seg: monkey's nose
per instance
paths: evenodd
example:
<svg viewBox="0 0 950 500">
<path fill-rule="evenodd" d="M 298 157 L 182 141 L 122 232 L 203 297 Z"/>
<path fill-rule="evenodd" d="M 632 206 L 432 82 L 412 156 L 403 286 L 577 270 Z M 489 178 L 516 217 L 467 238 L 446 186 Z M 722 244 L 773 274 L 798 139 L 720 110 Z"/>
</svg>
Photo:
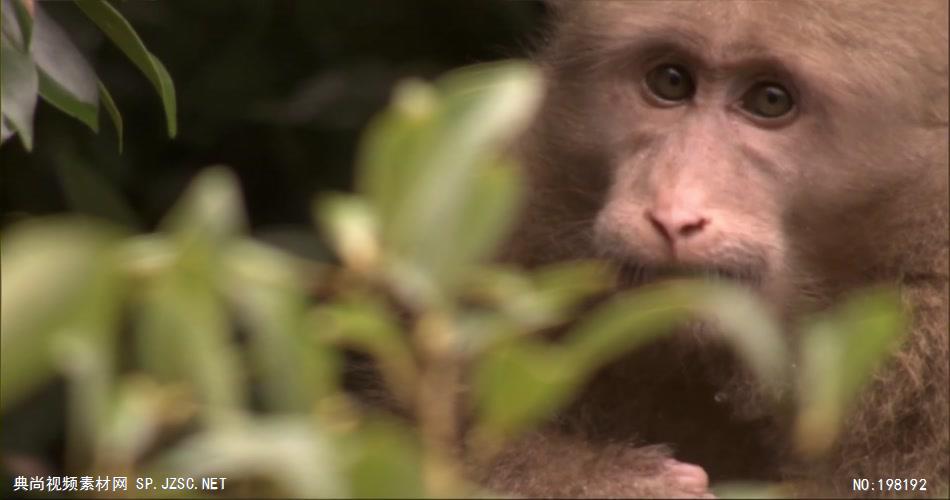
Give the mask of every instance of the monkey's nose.
<svg viewBox="0 0 950 500">
<path fill-rule="evenodd" d="M 679 240 L 683 240 L 699 233 L 708 225 L 709 219 L 698 213 L 690 210 L 678 209 L 652 210 L 648 209 L 645 213 L 647 219 L 658 233 L 671 244 Z"/>
</svg>

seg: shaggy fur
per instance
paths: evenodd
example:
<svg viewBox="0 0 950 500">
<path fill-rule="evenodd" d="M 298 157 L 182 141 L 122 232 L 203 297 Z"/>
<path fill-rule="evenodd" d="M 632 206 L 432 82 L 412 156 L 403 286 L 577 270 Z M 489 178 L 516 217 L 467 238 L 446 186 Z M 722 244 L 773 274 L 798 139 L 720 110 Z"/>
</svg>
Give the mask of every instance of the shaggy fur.
<svg viewBox="0 0 950 500">
<path fill-rule="evenodd" d="M 524 221 L 510 248 L 510 259 L 531 265 L 577 257 L 606 256 L 634 270 L 663 262 L 662 243 L 641 213 L 662 199 L 698 195 L 713 223 L 702 245 L 686 246 L 680 258 L 691 265 L 749 269 L 763 295 L 790 327 L 805 313 L 824 309 L 855 288 L 881 283 L 898 285 L 913 320 L 912 334 L 867 388 L 830 456 L 823 463 L 801 463 L 791 452 L 784 416 L 758 403 L 734 357 L 715 346 L 676 339 L 650 348 L 604 370 L 573 407 L 544 430 L 511 447 L 483 477 L 490 487 L 530 496 L 697 496 L 704 492 L 669 475 L 669 456 L 704 467 L 713 482 L 731 479 L 784 480 L 799 485 L 798 494 L 849 495 L 852 478 L 926 478 L 930 495 L 947 490 L 950 454 L 948 426 L 948 130 L 947 3 L 943 1 L 640 2 L 604 1 L 553 1 L 555 19 L 540 59 L 549 80 L 548 100 L 523 149 L 531 184 L 531 197 Z M 731 83 L 759 73 L 790 82 L 798 108 L 792 121 L 776 126 L 757 124 L 737 112 L 723 111 Z M 721 89 L 723 94 L 699 92 L 690 105 L 653 107 L 642 98 L 642 75 L 650 63 L 668 57 L 697 70 L 698 89 Z"/>
</svg>

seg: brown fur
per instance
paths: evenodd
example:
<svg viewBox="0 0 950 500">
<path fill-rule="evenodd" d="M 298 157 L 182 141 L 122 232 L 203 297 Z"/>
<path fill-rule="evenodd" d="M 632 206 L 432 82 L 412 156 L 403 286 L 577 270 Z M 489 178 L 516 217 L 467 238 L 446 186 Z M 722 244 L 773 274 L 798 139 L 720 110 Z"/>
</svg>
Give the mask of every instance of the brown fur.
<svg viewBox="0 0 950 500">
<path fill-rule="evenodd" d="M 640 268 L 670 264 L 662 239 L 642 214 L 664 203 L 692 203 L 713 221 L 700 237 L 681 241 L 678 265 L 751 269 L 757 288 L 791 327 L 802 314 L 826 308 L 856 287 L 884 283 L 898 285 L 913 319 L 912 333 L 863 395 L 831 455 L 823 463 L 800 463 L 789 450 L 788 422 L 757 402 L 734 358 L 714 346 L 675 340 L 606 368 L 575 405 L 547 429 L 510 448 L 485 475 L 487 484 L 500 490 L 529 495 L 642 496 L 690 496 L 697 493 L 674 480 L 656 482 L 668 453 L 642 444 L 669 444 L 676 458 L 701 465 L 713 480 L 744 479 L 787 480 L 801 485 L 800 494 L 851 495 L 851 478 L 926 478 L 930 495 L 947 490 L 950 453 L 948 426 L 948 132 L 947 3 L 943 1 L 659 2 L 602 1 L 554 2 L 556 19 L 540 61 L 549 81 L 549 96 L 524 150 L 532 190 L 526 217 L 510 250 L 512 259 L 531 265 L 576 257 L 605 256 L 630 266 L 634 283 Z M 730 89 L 761 71 L 793 82 L 798 115 L 780 126 L 762 126 L 727 107 Z M 645 63 L 671 55 L 697 72 L 697 96 L 689 105 L 653 107 L 641 97 Z"/>
</svg>

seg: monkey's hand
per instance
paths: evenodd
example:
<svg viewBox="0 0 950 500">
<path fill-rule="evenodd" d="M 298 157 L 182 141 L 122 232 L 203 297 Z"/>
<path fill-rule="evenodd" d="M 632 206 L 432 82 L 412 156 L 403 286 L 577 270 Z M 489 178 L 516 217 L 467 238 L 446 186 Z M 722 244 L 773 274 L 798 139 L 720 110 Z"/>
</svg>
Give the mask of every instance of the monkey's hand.
<svg viewBox="0 0 950 500">
<path fill-rule="evenodd" d="M 485 486 L 495 491 L 531 497 L 559 497 L 590 498 L 601 497 L 624 498 L 714 498 L 708 489 L 708 476 L 701 467 L 672 459 L 669 449 L 663 446 L 636 447 L 619 444 L 599 445 L 580 438 L 551 433 L 538 432 L 520 439 L 501 453 L 486 470 L 477 472 Z"/>
</svg>

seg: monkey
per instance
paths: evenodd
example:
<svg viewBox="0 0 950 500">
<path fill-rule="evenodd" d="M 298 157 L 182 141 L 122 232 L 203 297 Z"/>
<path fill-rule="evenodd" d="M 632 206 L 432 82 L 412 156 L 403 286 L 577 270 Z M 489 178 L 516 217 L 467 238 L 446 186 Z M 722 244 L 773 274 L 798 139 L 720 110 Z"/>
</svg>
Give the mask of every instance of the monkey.
<svg viewBox="0 0 950 500">
<path fill-rule="evenodd" d="M 709 482 L 758 479 L 792 485 L 794 495 L 853 496 L 852 478 L 918 478 L 927 480 L 927 496 L 947 492 L 950 455 L 948 424 L 948 204 L 948 4 L 944 1 L 700 1 L 547 0 L 552 19 L 537 58 L 548 86 L 541 111 L 518 148 L 529 187 L 525 211 L 503 258 L 531 267 L 576 258 L 603 258 L 617 265 L 623 288 L 636 288 L 673 268 L 737 282 L 762 297 L 790 333 L 805 316 L 832 307 L 857 288 L 880 284 L 896 286 L 910 316 L 909 334 L 860 395 L 838 440 L 823 461 L 805 461 L 794 453 L 787 418 L 765 404 L 735 357 L 699 332 L 676 334 L 602 369 L 571 405 L 539 430 L 520 437 L 477 475 L 491 490 L 527 496 L 616 497 L 710 497 Z"/>
</svg>

